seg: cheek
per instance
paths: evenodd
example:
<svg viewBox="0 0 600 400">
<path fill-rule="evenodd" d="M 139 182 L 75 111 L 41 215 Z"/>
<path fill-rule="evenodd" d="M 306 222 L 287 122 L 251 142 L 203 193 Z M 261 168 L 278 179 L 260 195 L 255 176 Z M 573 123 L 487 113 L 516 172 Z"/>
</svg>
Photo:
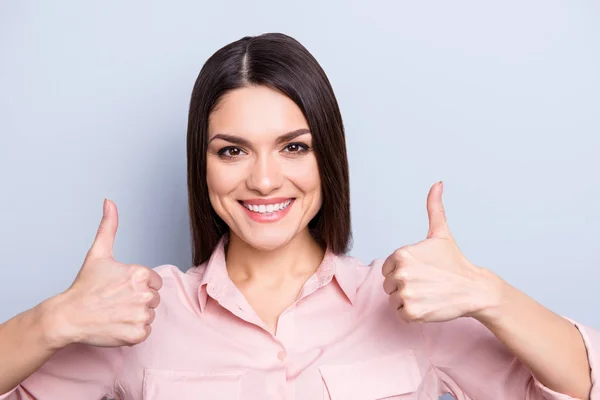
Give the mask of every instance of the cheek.
<svg viewBox="0 0 600 400">
<path fill-rule="evenodd" d="M 295 165 L 289 169 L 287 175 L 294 184 L 297 187 L 302 191 L 305 196 L 312 197 L 312 201 L 318 202 L 320 207 L 321 197 L 321 182 L 317 163 L 315 157 L 313 156 L 304 160 L 304 161 L 302 166 Z"/>
<path fill-rule="evenodd" d="M 224 165 L 215 160 L 209 155 L 207 161 L 207 173 L 206 177 L 209 196 L 212 204 L 215 209 L 219 206 L 215 202 L 220 196 L 224 196 L 231 192 L 238 186 L 240 178 L 238 173 L 236 173 L 236 169 L 231 166 Z"/>
</svg>

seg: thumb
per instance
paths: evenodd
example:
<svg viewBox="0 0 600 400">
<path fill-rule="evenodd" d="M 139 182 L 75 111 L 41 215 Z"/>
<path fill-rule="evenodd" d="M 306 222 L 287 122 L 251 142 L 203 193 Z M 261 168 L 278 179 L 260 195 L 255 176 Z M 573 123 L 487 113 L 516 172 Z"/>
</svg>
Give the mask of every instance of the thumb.
<svg viewBox="0 0 600 400">
<path fill-rule="evenodd" d="M 118 226 L 118 214 L 116 206 L 112 201 L 105 199 L 104 202 L 103 216 L 97 231 L 96 236 L 90 250 L 89 255 L 94 258 L 113 258 L 113 253 L 114 241 Z"/>
<path fill-rule="evenodd" d="M 440 181 L 432 186 L 427 197 L 427 208 L 429 223 L 429 230 L 426 238 L 436 237 L 443 238 L 450 238 L 452 237 L 448 227 L 444 206 L 442 201 L 443 183 Z"/>
</svg>

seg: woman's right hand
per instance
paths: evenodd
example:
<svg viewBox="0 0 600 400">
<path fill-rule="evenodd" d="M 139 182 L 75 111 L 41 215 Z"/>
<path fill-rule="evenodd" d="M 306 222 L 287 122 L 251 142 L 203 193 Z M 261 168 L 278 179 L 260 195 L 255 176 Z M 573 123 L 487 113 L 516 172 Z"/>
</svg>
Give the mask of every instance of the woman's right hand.
<svg viewBox="0 0 600 400">
<path fill-rule="evenodd" d="M 45 309 L 43 324 L 52 347 L 61 348 L 71 343 L 81 343 L 103 347 L 131 346 L 142 342 L 147 339 L 151 331 L 151 324 L 155 317 L 155 309 L 159 304 L 160 299 L 158 291 L 162 285 L 162 278 L 152 269 L 136 264 L 122 264 L 113 258 L 113 247 L 118 225 L 118 213 L 115 203 L 105 199 L 103 216 L 94 241 L 75 280 L 67 290 L 52 299 Z"/>
</svg>

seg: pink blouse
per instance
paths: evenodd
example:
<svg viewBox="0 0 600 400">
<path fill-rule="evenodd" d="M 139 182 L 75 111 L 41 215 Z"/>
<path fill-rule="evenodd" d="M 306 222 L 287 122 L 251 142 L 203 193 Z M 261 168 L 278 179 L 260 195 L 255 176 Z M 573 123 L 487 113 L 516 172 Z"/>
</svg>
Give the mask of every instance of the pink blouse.
<svg viewBox="0 0 600 400">
<path fill-rule="evenodd" d="M 450 322 L 419 324 L 400 321 L 389 306 L 388 298 L 383 289 L 382 260 L 375 260 L 368 267 L 355 258 L 327 253 L 317 271 L 305 284 L 297 300 L 279 316 L 276 335 L 271 334 L 229 278 L 225 267 L 224 244 L 223 239 L 207 262 L 184 273 L 170 264 L 155 268 L 162 278 L 161 300 L 151 334 L 145 342 L 132 347 L 102 348 L 73 344 L 56 353 L 46 364 L 11 392 L 0 395 L 0 399 L 76 400 L 109 398 L 133 400 L 227 400 L 231 399 L 298 400 L 436 399 L 447 392 L 459 400 L 534 399 L 555 400 L 572 399 L 542 385 L 519 360 L 515 358 L 493 334 L 474 319 L 460 318 Z M 582 334 L 588 351 L 594 385 L 591 399 L 600 400 L 600 333 L 572 321 Z"/>
</svg>

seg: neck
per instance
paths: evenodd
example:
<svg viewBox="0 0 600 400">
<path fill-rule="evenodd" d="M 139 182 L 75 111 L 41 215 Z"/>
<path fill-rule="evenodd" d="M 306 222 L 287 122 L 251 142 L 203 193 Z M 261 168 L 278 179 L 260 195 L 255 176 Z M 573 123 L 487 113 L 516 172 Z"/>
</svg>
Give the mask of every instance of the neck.
<svg viewBox="0 0 600 400">
<path fill-rule="evenodd" d="M 278 285 L 290 279 L 305 278 L 313 274 L 321 263 L 325 252 L 314 239 L 307 228 L 285 245 L 273 250 L 260 250 L 252 247 L 232 232 L 230 232 L 230 238 L 226 253 L 227 269 L 230 277 L 234 282 L 255 281 L 268 285 Z"/>
</svg>

